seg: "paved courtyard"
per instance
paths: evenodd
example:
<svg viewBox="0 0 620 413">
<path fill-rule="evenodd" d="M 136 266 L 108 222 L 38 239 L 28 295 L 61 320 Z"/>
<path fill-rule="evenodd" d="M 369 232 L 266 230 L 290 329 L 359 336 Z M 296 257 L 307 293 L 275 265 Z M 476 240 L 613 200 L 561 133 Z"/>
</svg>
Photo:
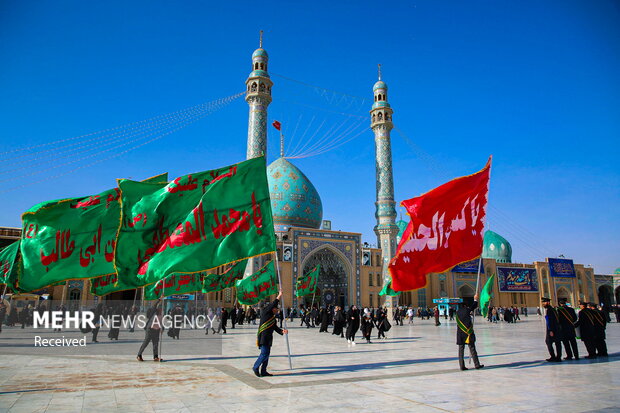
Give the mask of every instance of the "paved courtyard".
<svg viewBox="0 0 620 413">
<path fill-rule="evenodd" d="M 121 331 L 119 342 L 109 342 L 106 331 L 100 331 L 100 343 L 88 347 L 99 346 L 111 355 L 18 355 L 27 346 L 32 345 L 36 332 L 32 329 L 4 328 L 0 336 L 0 412 L 108 412 L 274 412 L 340 411 L 389 412 L 500 412 L 523 411 L 556 412 L 620 411 L 620 324 L 612 323 L 607 328 L 609 359 L 571 361 L 555 364 L 543 362 L 547 358 L 541 317 L 534 316 L 516 324 L 490 324 L 477 318 L 478 351 L 485 369 L 460 372 L 456 356 L 455 323 L 446 321 L 436 328 L 433 321 L 415 320 L 414 325 L 393 327 L 386 340 L 374 340 L 372 344 L 363 344 L 359 334 L 357 346 L 348 346 L 344 339 L 312 329 L 300 328 L 298 319 L 290 329 L 293 370 L 289 370 L 285 340 L 276 336 L 269 369 L 277 376 L 266 378 L 256 378 L 249 368 L 258 354 L 255 344 L 256 326 L 240 326 L 222 337 L 222 355 L 204 355 L 201 351 L 205 340 L 215 340 L 212 335 L 205 336 L 203 331 L 182 330 L 179 342 L 164 335 L 162 356 L 166 362 L 154 364 L 150 346 L 145 353 L 145 363 L 136 362 L 135 355 L 144 333 Z M 83 334 L 74 330 L 46 334 L 80 338 Z M 586 352 L 579 341 L 580 351 Z"/>
</svg>

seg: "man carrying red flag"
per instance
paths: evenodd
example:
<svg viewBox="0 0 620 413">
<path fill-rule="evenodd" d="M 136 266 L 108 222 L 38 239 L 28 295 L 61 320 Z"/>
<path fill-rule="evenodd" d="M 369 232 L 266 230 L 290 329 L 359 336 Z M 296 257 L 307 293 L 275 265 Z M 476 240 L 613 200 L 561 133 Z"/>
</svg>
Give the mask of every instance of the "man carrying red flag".
<svg viewBox="0 0 620 413">
<path fill-rule="evenodd" d="M 392 278 L 392 288 L 396 291 L 405 291 L 423 288 L 427 282 L 426 275 L 430 273 L 441 273 L 463 262 L 480 257 L 483 246 L 484 222 L 486 212 L 491 162 L 490 157 L 485 167 L 473 175 L 457 178 L 442 185 L 421 196 L 406 200 L 401 203 L 406 208 L 411 219 L 398 246 L 396 254 L 390 263 L 389 268 Z"/>
</svg>

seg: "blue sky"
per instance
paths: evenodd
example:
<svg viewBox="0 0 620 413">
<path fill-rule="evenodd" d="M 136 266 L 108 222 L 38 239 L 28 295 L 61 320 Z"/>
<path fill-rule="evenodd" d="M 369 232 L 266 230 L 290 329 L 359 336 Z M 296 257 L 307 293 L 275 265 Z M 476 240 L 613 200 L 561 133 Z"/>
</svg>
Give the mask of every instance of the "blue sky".
<svg viewBox="0 0 620 413">
<path fill-rule="evenodd" d="M 620 266 L 620 227 L 618 216 L 620 201 L 620 5 L 612 0 L 591 2 L 563 0 L 532 2 L 459 1 L 337 2 L 166 2 L 5 1 L 0 3 L 0 140 L 0 172 L 12 164 L 10 150 L 86 134 L 137 121 L 241 92 L 250 69 L 250 55 L 258 45 L 258 30 L 264 30 L 274 87 L 270 118 L 290 119 L 284 127 L 290 136 L 293 122 L 312 132 L 311 117 L 326 117 L 318 107 L 367 117 L 376 75 L 376 64 L 381 62 L 397 127 L 407 138 L 392 132 L 397 202 L 424 192 L 450 178 L 474 172 L 483 166 L 489 154 L 494 154 L 488 227 L 512 241 L 515 261 L 530 262 L 561 254 L 594 267 L 597 273 L 608 273 Z M 116 178 L 142 179 L 167 170 L 173 177 L 236 162 L 244 158 L 247 132 L 247 104 L 239 98 L 225 108 L 184 129 L 124 155 L 48 181 L 0 194 L 0 226 L 20 226 L 20 213 L 41 200 L 93 194 L 113 186 Z M 323 198 L 324 219 L 331 219 L 336 229 L 363 233 L 366 241 L 374 243 L 374 142 L 369 129 L 350 142 L 322 155 L 293 161 L 313 182 Z M 27 183 L 46 175 L 24 176 L 0 173 L 0 191 Z M 319 90 L 280 78 L 277 74 L 334 91 L 320 97 Z M 278 151 L 277 135 L 270 129 L 269 160 L 274 160 Z M 339 93 L 353 94 L 352 104 L 343 104 Z M 71 169 L 62 166 L 47 175 Z M 32 169 L 43 168 L 33 159 Z"/>
</svg>

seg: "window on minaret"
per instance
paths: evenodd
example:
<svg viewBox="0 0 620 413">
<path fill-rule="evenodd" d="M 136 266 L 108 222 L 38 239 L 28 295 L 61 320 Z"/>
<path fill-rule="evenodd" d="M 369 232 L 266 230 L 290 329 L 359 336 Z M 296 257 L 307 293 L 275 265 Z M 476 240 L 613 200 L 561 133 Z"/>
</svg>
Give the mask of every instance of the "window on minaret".
<svg viewBox="0 0 620 413">
<path fill-rule="evenodd" d="M 259 64 L 257 63 L 255 63 L 254 68 L 254 70 L 258 70 Z"/>
<path fill-rule="evenodd" d="M 378 115 L 378 120 L 381 121 L 383 117 L 383 116 L 381 112 L 379 112 Z"/>
<path fill-rule="evenodd" d="M 374 113 L 372 116 L 372 122 L 375 122 L 376 118 L 376 116 Z"/>
<path fill-rule="evenodd" d="M 266 88 L 265 84 L 261 83 L 259 87 L 260 92 L 265 92 L 265 86 Z"/>
<path fill-rule="evenodd" d="M 257 88 L 257 84 L 255 81 L 253 84 L 252 82 L 251 91 L 252 92 L 256 92 Z"/>
<path fill-rule="evenodd" d="M 373 286 L 373 275 L 371 272 L 369 275 L 369 282 L 368 284 L 369 286 Z"/>
</svg>

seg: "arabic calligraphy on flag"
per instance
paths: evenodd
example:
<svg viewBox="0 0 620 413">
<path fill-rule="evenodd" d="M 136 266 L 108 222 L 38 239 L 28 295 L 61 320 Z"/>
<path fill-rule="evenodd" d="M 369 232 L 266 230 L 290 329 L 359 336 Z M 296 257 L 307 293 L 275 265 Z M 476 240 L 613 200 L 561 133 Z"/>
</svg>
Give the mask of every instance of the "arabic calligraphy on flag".
<svg viewBox="0 0 620 413">
<path fill-rule="evenodd" d="M 274 294 L 278 294 L 278 288 L 277 277 L 275 269 L 274 262 L 272 260 L 259 270 L 250 276 L 240 280 L 236 281 L 237 297 L 240 304 L 247 305 L 253 305 L 257 304 L 262 300 Z"/>
<path fill-rule="evenodd" d="M 175 294 L 185 294 L 200 291 L 202 287 L 202 280 L 205 274 L 201 272 L 202 273 L 184 274 L 173 274 L 158 282 L 145 287 L 145 300 L 154 300 L 163 296 L 166 297 Z"/>
<path fill-rule="evenodd" d="M 24 291 L 33 291 L 67 279 L 90 278 L 114 272 L 113 262 L 116 233 L 120 217 L 119 190 L 115 188 L 93 196 L 45 202 L 35 206 L 22 215 L 21 263 L 22 269 L 18 279 L 18 287 Z"/>
<path fill-rule="evenodd" d="M 444 184 L 423 195 L 401 202 L 411 219 L 398 246 L 396 255 L 389 264 L 389 270 L 392 276 L 392 288 L 396 291 L 407 291 L 424 287 L 427 281 L 426 274 L 443 272 L 460 263 L 471 260 L 481 255 L 483 242 L 484 223 L 486 212 L 491 163 L 490 157 L 485 167 L 475 174 L 455 179 Z"/>
<path fill-rule="evenodd" d="M 236 281 L 242 279 L 247 265 L 248 260 L 243 260 L 234 264 L 223 273 L 219 274 L 210 273 L 205 275 L 203 282 L 202 289 L 203 293 L 215 292 L 223 290 L 230 287 L 234 287 Z"/>
<path fill-rule="evenodd" d="M 304 276 L 297 279 L 296 286 L 296 296 L 299 297 L 315 293 L 318 281 L 318 277 L 320 272 L 320 265 L 315 266 L 309 273 Z"/>
<path fill-rule="evenodd" d="M 269 253 L 275 250 L 275 238 L 266 173 L 265 157 L 258 157 L 224 168 L 182 176 L 162 188 L 152 184 L 125 180 L 118 181 L 122 199 L 122 216 L 115 257 L 115 265 L 120 278 L 130 285 L 138 286 L 151 284 L 173 273 L 190 273 L 209 270 L 236 261 Z"/>
</svg>

